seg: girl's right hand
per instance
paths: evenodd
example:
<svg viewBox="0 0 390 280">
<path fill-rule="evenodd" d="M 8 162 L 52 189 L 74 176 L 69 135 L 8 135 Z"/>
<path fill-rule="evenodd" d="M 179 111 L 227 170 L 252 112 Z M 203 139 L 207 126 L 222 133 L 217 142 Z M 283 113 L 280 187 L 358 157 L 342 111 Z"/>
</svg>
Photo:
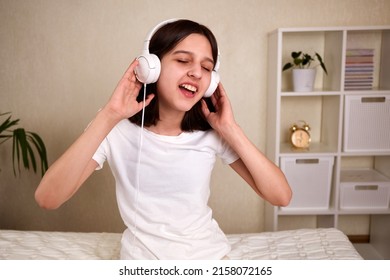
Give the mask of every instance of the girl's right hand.
<svg viewBox="0 0 390 280">
<path fill-rule="evenodd" d="M 130 65 L 119 82 L 112 95 L 109 101 L 102 110 L 108 110 L 110 115 L 111 116 L 119 121 L 123 119 L 129 118 L 137 113 L 142 110 L 143 106 L 143 101 L 139 102 L 137 101 L 137 97 L 142 86 L 142 85 L 137 79 L 134 71 L 137 65 L 138 65 L 138 61 L 135 59 Z M 145 106 L 148 106 L 155 94 L 149 94 L 145 101 Z"/>
</svg>

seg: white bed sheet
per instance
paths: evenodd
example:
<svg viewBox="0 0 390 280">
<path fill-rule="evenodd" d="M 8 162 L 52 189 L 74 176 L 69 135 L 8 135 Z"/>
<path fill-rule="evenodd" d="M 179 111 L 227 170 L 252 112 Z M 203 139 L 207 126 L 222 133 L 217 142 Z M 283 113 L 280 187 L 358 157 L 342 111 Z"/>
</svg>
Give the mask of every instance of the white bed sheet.
<svg viewBox="0 0 390 280">
<path fill-rule="evenodd" d="M 340 231 L 334 228 L 322 228 L 318 229 L 305 229 L 247 234 L 232 234 L 227 236 L 232 248 L 227 257 L 234 260 L 241 259 L 247 260 L 260 259 L 265 259 L 269 260 L 278 259 L 292 260 L 301 259 L 340 259 L 349 260 L 362 258 L 345 235 Z M 69 259 L 74 260 L 85 259 L 92 260 L 101 259 L 105 260 L 118 259 L 119 255 L 121 233 L 86 233 L 64 232 L 25 231 L 7 230 L 0 230 L 0 259 L 25 260 L 32 259 L 39 260 L 60 259 L 64 260 Z"/>
</svg>

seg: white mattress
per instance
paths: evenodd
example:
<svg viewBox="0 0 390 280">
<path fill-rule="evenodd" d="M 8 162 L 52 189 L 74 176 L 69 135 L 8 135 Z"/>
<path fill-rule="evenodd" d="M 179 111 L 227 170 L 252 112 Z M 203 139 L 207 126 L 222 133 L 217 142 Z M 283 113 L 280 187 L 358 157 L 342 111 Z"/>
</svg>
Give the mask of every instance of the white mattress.
<svg viewBox="0 0 390 280">
<path fill-rule="evenodd" d="M 249 234 L 239 234 L 227 235 L 232 248 L 231 252 L 227 255 L 231 259 L 242 259 L 246 260 L 261 259 L 271 260 L 276 259 L 292 260 L 297 259 L 362 259 L 348 239 L 341 231 L 333 228 L 322 229 L 307 229 Z M 33 259 L 37 260 L 58 259 L 64 260 L 69 259 L 73 260 L 86 259 L 90 260 L 103 259 L 118 259 L 120 247 L 121 233 L 86 233 L 64 232 L 25 231 L 5 230 L 0 230 L 0 259 L 24 260 Z"/>
</svg>

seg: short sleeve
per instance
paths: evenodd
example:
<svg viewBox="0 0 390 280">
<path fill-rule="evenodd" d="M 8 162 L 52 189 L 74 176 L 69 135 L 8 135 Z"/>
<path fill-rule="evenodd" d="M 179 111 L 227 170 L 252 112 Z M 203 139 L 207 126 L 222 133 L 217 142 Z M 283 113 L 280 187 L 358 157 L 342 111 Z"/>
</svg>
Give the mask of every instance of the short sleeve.
<svg viewBox="0 0 390 280">
<path fill-rule="evenodd" d="M 223 163 L 228 165 L 234 162 L 239 159 L 239 157 L 237 153 L 224 141 L 222 139 L 221 148 L 218 154 L 218 155 L 221 159 Z"/>
<path fill-rule="evenodd" d="M 104 163 L 107 159 L 108 143 L 108 142 L 107 138 L 105 138 L 96 151 L 92 158 L 94 160 L 98 163 L 98 168 L 97 166 L 96 170 L 99 170 L 103 168 Z"/>
</svg>

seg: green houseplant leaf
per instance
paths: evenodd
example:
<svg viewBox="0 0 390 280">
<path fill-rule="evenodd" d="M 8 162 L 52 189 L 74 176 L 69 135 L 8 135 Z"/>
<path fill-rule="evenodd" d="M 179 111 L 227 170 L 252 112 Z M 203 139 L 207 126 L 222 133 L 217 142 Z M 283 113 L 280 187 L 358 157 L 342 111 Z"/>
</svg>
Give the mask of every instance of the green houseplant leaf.
<svg viewBox="0 0 390 280">
<path fill-rule="evenodd" d="M 41 175 L 42 177 L 48 168 L 47 154 L 45 145 L 41 137 L 37 134 L 31 131 L 27 131 L 23 128 L 17 128 L 11 129 L 19 123 L 19 119 L 12 120 L 11 115 L 3 121 L 0 125 L 0 145 L 7 141 L 7 140 L 12 139 L 12 160 L 14 175 L 20 174 L 21 170 L 21 163 L 25 169 L 29 170 L 30 166 L 36 174 L 37 170 L 37 165 L 36 152 L 40 160 L 40 165 Z M 0 117 L 6 115 L 10 114 L 9 112 L 7 113 L 0 114 Z"/>
<path fill-rule="evenodd" d="M 301 69 L 310 68 L 312 62 L 318 61 L 319 65 L 324 71 L 327 75 L 327 70 L 324 62 L 321 56 L 316 52 L 314 56 L 312 56 L 308 54 L 301 51 L 297 52 L 296 53 L 295 51 L 291 53 L 292 61 L 288 62 L 283 66 L 282 71 L 285 71 L 291 68 L 299 68 Z"/>
</svg>

